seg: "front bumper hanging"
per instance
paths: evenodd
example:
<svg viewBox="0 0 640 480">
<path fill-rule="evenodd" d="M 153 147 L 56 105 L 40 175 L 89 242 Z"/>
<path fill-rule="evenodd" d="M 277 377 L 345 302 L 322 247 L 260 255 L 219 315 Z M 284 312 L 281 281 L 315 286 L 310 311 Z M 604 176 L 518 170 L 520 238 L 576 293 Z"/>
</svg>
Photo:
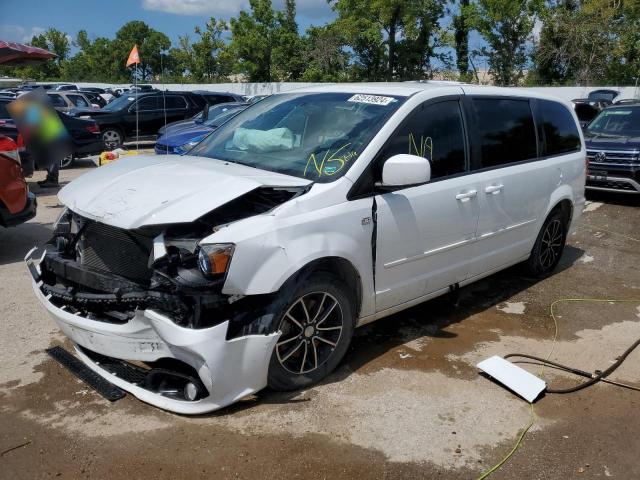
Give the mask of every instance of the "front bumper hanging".
<svg viewBox="0 0 640 480">
<path fill-rule="evenodd" d="M 219 409 L 266 387 L 268 366 L 279 332 L 263 335 L 250 335 L 227 340 L 228 320 L 209 328 L 195 329 L 179 326 L 167 315 L 149 308 L 136 310 L 134 316 L 124 323 L 115 323 L 87 317 L 66 310 L 64 305 L 58 306 L 51 302 L 51 294 L 44 294 L 40 266 L 47 252 L 38 258 L 34 248 L 24 259 L 33 278 L 33 288 L 37 298 L 52 316 L 61 330 L 74 344 L 77 356 L 91 369 L 110 382 L 146 402 L 166 410 L 182 414 L 199 414 Z M 151 374 L 159 376 L 188 378 L 197 375 L 197 382 L 202 390 L 195 400 L 180 399 L 171 381 L 144 381 Z M 118 371 L 110 368 L 101 356 L 131 362 L 160 363 L 165 368 L 152 369 L 138 378 L 134 375 L 118 375 Z M 186 370 L 174 367 L 181 364 L 187 366 Z"/>
</svg>

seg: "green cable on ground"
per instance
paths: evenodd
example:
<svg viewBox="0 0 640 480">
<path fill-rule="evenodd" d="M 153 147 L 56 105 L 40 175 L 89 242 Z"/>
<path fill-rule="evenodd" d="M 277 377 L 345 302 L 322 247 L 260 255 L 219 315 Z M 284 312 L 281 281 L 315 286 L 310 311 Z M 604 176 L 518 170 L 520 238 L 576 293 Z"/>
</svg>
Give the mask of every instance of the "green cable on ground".
<svg viewBox="0 0 640 480">
<path fill-rule="evenodd" d="M 558 324 L 554 309 L 556 305 L 566 302 L 583 302 L 606 303 L 640 303 L 640 299 L 623 300 L 615 299 L 578 298 L 577 298 L 562 298 L 553 302 L 550 306 L 550 315 L 554 323 L 554 333 L 551 348 L 546 358 L 549 361 L 554 351 L 558 335 Z M 519 436 L 515 444 L 509 453 L 495 465 L 481 474 L 477 480 L 484 480 L 500 468 L 513 456 L 520 446 L 526 434 L 534 424 L 536 418 L 533 403 L 530 403 L 530 421 Z M 540 371 L 538 375 L 541 379 L 546 365 L 542 364 Z"/>
</svg>

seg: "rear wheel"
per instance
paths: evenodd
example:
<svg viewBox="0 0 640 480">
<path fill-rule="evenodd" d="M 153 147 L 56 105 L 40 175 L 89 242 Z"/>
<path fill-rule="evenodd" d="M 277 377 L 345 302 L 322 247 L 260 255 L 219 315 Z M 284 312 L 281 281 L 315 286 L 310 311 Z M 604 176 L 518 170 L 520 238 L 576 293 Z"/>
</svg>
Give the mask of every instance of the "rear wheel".
<svg viewBox="0 0 640 480">
<path fill-rule="evenodd" d="M 71 154 L 66 156 L 60 160 L 60 168 L 63 169 L 71 167 L 75 161 L 75 158 L 73 154 Z"/>
<path fill-rule="evenodd" d="M 566 243 L 567 227 L 567 219 L 560 209 L 552 212 L 546 220 L 537 238 L 529 258 L 524 265 L 528 273 L 536 277 L 543 277 L 550 274 L 556 267 L 559 262 Z"/>
<path fill-rule="evenodd" d="M 104 144 L 106 148 L 111 149 L 115 149 L 121 147 L 123 143 L 123 137 L 122 133 L 118 130 L 114 128 L 106 128 L 102 133 L 102 139 Z"/>
<path fill-rule="evenodd" d="M 268 385 L 275 390 L 292 390 L 310 386 L 320 381 L 333 371 L 345 355 L 353 334 L 355 323 L 355 314 L 352 300 L 348 292 L 348 287 L 336 277 L 323 273 L 313 274 L 299 287 L 282 308 L 279 317 L 278 330 L 282 332 L 272 355 L 269 368 Z"/>
</svg>

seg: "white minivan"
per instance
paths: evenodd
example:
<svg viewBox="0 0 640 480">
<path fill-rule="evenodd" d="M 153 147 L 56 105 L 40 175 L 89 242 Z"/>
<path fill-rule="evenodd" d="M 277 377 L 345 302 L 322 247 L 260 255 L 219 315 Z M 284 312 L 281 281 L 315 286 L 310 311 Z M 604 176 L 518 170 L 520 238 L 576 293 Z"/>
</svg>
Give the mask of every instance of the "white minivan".
<svg viewBox="0 0 640 480">
<path fill-rule="evenodd" d="M 579 219 L 584 204 L 585 150 L 578 121 L 570 105 L 556 98 L 522 90 L 429 82 L 393 84 L 342 84 L 312 87 L 269 96 L 238 114 L 184 155 L 129 157 L 87 173 L 62 189 L 58 198 L 67 207 L 55 225 L 52 241 L 26 256 L 36 295 L 74 345 L 78 357 L 97 374 L 148 403 L 179 413 L 194 414 L 215 410 L 267 386 L 280 391 L 307 387 L 326 377 L 341 361 L 357 327 L 468 284 L 519 262 L 534 276 L 548 275 L 557 266 L 569 232 Z"/>
</svg>

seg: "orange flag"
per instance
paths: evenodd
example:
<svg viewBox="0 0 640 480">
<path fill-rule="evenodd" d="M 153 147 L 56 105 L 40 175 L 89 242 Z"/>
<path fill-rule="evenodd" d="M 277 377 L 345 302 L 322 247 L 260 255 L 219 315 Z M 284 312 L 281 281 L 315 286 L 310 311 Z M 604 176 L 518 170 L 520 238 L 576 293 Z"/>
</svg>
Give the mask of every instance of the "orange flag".
<svg viewBox="0 0 640 480">
<path fill-rule="evenodd" d="M 126 67 L 128 67 L 133 64 L 138 64 L 140 63 L 140 59 L 138 51 L 137 44 L 132 48 L 132 49 L 127 60 Z"/>
</svg>

